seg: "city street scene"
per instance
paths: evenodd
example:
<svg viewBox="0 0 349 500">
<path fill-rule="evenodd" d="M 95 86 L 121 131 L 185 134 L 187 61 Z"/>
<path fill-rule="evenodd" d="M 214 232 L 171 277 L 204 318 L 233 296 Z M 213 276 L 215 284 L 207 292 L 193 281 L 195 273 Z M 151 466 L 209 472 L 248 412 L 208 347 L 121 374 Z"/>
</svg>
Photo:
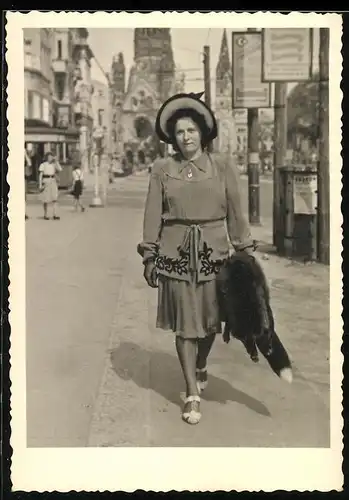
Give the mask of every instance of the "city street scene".
<svg viewBox="0 0 349 500">
<path fill-rule="evenodd" d="M 24 28 L 25 126 L 24 169 L 26 192 L 26 317 L 27 447 L 219 447 L 330 448 L 329 223 L 329 127 L 328 120 L 329 28 L 202 29 L 166 28 Z M 266 275 L 276 332 L 291 361 L 286 370 L 276 373 L 262 353 L 254 363 L 242 342 L 234 337 L 227 344 L 218 333 L 205 366 L 196 365 L 197 387 L 190 393 L 185 357 L 190 357 L 189 339 L 178 339 L 173 331 L 159 328 L 158 293 L 172 278 L 163 278 L 158 289 L 149 286 L 153 275 L 142 276 L 149 268 L 147 235 L 156 229 L 157 220 L 145 222 L 154 207 L 147 196 L 159 187 L 160 165 L 168 165 L 181 149 L 166 141 L 156 121 L 161 106 L 175 94 L 184 94 L 214 115 L 218 134 L 206 145 L 209 156 L 219 154 L 227 165 L 235 163 L 240 193 L 242 216 L 248 223 L 257 248 L 253 254 Z M 208 187 L 205 196 L 184 204 L 196 207 L 203 220 L 211 205 Z M 188 315 L 196 313 L 187 295 L 183 300 Z M 196 172 L 189 170 L 187 184 L 194 183 Z M 215 299 L 206 296 L 206 309 L 211 310 Z M 172 298 L 179 289 L 174 286 L 166 291 Z M 237 250 L 231 241 L 230 252 Z"/>
</svg>

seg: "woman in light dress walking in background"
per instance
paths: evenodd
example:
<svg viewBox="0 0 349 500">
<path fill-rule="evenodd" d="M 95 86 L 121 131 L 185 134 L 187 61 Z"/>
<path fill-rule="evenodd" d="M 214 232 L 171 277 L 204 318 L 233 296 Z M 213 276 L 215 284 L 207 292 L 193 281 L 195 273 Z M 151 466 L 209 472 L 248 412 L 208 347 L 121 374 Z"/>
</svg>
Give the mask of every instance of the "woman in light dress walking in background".
<svg viewBox="0 0 349 500">
<path fill-rule="evenodd" d="M 57 178 L 58 174 L 62 171 L 62 168 L 51 152 L 45 154 L 45 160 L 39 167 L 39 190 L 41 191 L 41 195 L 44 211 L 44 219 L 49 221 L 48 212 L 48 205 L 52 203 L 53 220 L 59 220 L 60 218 L 57 214 L 58 187 Z"/>
</svg>

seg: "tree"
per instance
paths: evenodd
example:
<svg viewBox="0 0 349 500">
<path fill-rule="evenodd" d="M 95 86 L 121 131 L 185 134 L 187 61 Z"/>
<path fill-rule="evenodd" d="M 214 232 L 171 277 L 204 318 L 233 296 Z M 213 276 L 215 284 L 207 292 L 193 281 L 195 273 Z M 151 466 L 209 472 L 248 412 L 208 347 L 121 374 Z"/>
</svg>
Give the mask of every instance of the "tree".
<svg viewBox="0 0 349 500">
<path fill-rule="evenodd" d="M 319 76 L 315 74 L 311 81 L 300 83 L 293 88 L 288 97 L 287 113 L 288 127 L 288 137 L 290 143 L 295 136 L 301 136 L 305 139 L 310 139 L 314 145 L 319 135 Z"/>
</svg>

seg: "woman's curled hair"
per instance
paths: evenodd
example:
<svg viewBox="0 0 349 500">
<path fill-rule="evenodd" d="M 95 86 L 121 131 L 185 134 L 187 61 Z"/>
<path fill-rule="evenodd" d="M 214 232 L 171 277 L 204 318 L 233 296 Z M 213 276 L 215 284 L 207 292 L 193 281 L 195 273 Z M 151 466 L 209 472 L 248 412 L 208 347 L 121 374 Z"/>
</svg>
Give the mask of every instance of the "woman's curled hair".
<svg viewBox="0 0 349 500">
<path fill-rule="evenodd" d="M 210 130 L 207 124 L 203 115 L 195 110 L 190 108 L 181 108 L 176 111 L 168 120 L 166 124 L 166 129 L 167 133 L 171 140 L 174 149 L 178 151 L 178 146 L 177 146 L 175 130 L 176 124 L 179 119 L 186 118 L 191 118 L 198 127 L 201 133 L 201 146 L 203 150 L 206 147 L 209 141 L 207 140 Z"/>
</svg>

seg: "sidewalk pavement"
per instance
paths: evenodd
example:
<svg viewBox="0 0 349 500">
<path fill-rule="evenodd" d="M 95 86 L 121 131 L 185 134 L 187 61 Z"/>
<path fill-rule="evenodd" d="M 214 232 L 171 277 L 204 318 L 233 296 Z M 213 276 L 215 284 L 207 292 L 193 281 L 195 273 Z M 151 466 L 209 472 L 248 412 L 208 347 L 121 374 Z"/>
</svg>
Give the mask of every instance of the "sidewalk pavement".
<svg viewBox="0 0 349 500">
<path fill-rule="evenodd" d="M 148 288 L 142 276 L 142 264 L 135 250 L 141 236 L 143 210 L 132 205 L 130 198 L 144 196 L 145 177 L 133 176 L 115 186 L 115 195 L 122 201 L 116 206 L 111 204 L 103 209 L 90 209 L 84 214 L 70 214 L 69 207 L 61 207 L 65 217 L 59 222 L 30 219 L 27 223 L 27 310 L 28 446 L 180 446 L 329 447 L 329 268 L 317 264 L 305 265 L 270 255 L 269 260 L 261 261 L 269 281 L 277 330 L 294 363 L 294 382 L 290 386 L 277 378 L 262 358 L 258 365 L 251 362 L 238 340 L 227 345 L 218 337 L 209 360 L 209 385 L 202 398 L 203 418 L 199 425 L 192 427 L 182 422 L 180 417 L 181 395 L 184 385 L 175 352 L 173 333 L 155 330 L 156 291 Z M 29 210 L 33 214 L 40 208 L 34 205 Z"/>
</svg>

